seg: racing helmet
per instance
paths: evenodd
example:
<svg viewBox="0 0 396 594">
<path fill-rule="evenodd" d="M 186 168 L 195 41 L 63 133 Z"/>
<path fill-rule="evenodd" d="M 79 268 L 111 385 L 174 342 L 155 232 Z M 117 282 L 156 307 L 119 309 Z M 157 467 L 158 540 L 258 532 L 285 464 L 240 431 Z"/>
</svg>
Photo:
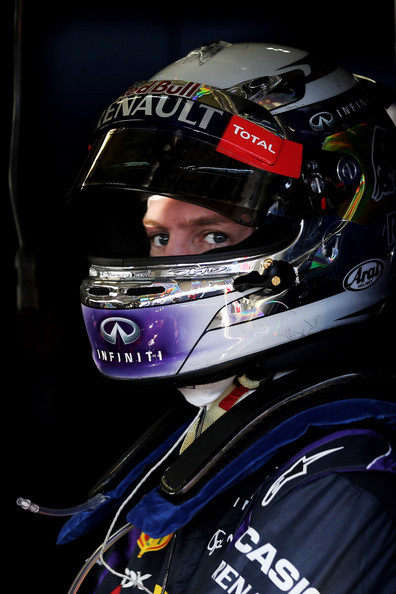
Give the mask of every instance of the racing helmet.
<svg viewBox="0 0 396 594">
<path fill-rule="evenodd" d="M 89 258 L 89 275 L 81 285 L 82 311 L 96 366 L 107 377 L 145 382 L 169 381 L 178 386 L 206 383 L 250 370 L 253 379 L 261 373 L 293 367 L 297 350 L 309 344 L 311 350 L 342 328 L 349 328 L 377 313 L 393 289 L 396 203 L 395 126 L 386 111 L 390 96 L 375 82 L 318 60 L 304 50 L 262 43 L 229 43 L 220 41 L 201 46 L 146 80 L 135 83 L 105 109 L 99 119 L 87 159 L 71 190 L 70 199 L 80 225 Z M 142 223 L 149 196 L 156 195 L 183 200 L 220 213 L 240 224 L 254 229 L 248 239 L 227 249 L 215 249 L 193 256 L 149 257 L 149 245 Z"/>
</svg>

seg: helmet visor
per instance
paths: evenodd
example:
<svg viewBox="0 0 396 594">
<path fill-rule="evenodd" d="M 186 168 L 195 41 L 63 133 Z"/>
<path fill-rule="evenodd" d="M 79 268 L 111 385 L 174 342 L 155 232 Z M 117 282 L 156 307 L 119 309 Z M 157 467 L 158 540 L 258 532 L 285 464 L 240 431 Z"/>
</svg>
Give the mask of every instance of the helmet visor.
<svg viewBox="0 0 396 594">
<path fill-rule="evenodd" d="M 145 93 L 155 83 L 148 83 L 132 90 L 109 107 L 99 122 L 97 136 L 84 167 L 73 188 L 74 202 L 80 202 L 83 197 L 75 197 L 81 192 L 92 195 L 88 201 L 94 211 L 96 196 L 123 194 L 122 209 L 111 200 L 107 200 L 106 219 L 116 216 L 117 207 L 125 219 L 125 203 L 129 203 L 135 218 L 142 215 L 142 205 L 147 197 L 154 194 L 185 200 L 218 212 L 240 224 L 255 227 L 264 224 L 269 213 L 273 214 L 280 193 L 292 178 L 298 178 L 301 170 L 302 146 L 284 138 L 278 124 L 264 108 L 223 91 L 205 88 L 205 92 L 186 98 L 176 94 Z M 259 124 L 257 109 L 261 118 Z"/>
<path fill-rule="evenodd" d="M 140 191 L 146 194 L 160 194 L 175 198 L 184 198 L 200 205 L 218 211 L 243 225 L 256 226 L 260 223 L 260 215 L 266 212 L 276 196 L 280 183 L 279 176 L 266 172 L 221 153 L 210 143 L 203 139 L 198 140 L 180 131 L 174 134 L 152 129 L 118 128 L 106 132 L 93 147 L 86 173 L 79 183 L 82 189 L 121 189 Z"/>
</svg>

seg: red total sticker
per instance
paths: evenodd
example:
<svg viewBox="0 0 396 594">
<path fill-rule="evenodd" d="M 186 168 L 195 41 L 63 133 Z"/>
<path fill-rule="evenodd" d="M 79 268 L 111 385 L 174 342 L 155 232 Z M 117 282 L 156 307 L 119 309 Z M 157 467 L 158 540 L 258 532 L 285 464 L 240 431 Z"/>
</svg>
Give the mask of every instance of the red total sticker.
<svg viewBox="0 0 396 594">
<path fill-rule="evenodd" d="M 239 116 L 233 116 L 229 123 L 217 148 L 221 153 L 256 167 L 282 175 L 295 178 L 299 177 L 301 171 L 302 145 L 289 140 L 283 139 L 258 125 Z"/>
</svg>

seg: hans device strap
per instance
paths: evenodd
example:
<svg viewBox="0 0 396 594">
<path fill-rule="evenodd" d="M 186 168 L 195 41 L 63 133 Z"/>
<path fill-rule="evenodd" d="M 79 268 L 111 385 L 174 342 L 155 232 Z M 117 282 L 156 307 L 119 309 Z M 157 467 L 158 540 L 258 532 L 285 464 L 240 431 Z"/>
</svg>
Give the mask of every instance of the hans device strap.
<svg viewBox="0 0 396 594">
<path fill-rule="evenodd" d="M 326 404 L 343 400 L 370 398 L 385 401 L 394 401 L 394 380 L 373 375 L 359 373 L 340 375 L 329 379 L 317 377 L 315 381 L 308 382 L 299 372 L 293 375 L 293 381 L 288 377 L 276 381 L 269 387 L 265 384 L 231 409 L 204 432 L 172 463 L 162 476 L 161 485 L 163 492 L 173 497 L 185 497 L 208 480 L 216 471 L 230 460 L 235 452 L 247 447 L 262 435 L 301 412 Z M 294 389 L 296 385 L 303 386 L 298 390 Z"/>
</svg>

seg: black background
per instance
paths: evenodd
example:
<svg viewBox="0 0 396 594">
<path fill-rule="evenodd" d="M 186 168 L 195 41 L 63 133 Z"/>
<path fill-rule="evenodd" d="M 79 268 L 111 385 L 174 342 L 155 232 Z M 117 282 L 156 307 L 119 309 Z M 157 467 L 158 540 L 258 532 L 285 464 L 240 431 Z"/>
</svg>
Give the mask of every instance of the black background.
<svg viewBox="0 0 396 594">
<path fill-rule="evenodd" d="M 123 383 L 106 381 L 94 368 L 80 312 L 79 283 L 86 267 L 63 213 L 66 193 L 84 158 L 96 120 L 107 105 L 136 80 L 145 79 L 170 62 L 205 42 L 216 40 L 277 42 L 319 52 L 354 71 L 395 87 L 395 20 L 393 0 L 384 0 L 376 3 L 333 0 L 325 2 L 222 3 L 113 2 L 99 7 L 97 2 L 45 2 L 24 2 L 22 16 L 22 101 L 17 200 L 24 232 L 35 259 L 38 308 L 32 312 L 18 312 L 16 297 L 17 275 L 14 263 L 18 240 L 7 184 L 7 157 L 4 163 L 3 188 L 5 268 L 2 275 L 2 342 L 4 454 L 3 487 L 6 520 L 13 537 L 5 542 L 10 563 L 2 566 L 11 591 L 64 593 L 93 545 L 90 537 L 71 545 L 55 546 L 56 537 L 63 520 L 30 514 L 15 506 L 16 497 L 27 497 L 44 506 L 63 507 L 83 502 L 90 487 L 149 424 L 150 420 L 176 400 L 174 395 L 163 392 L 149 399 Z M 6 27 L 3 78 L 4 155 L 9 153 L 13 94 L 13 7 L 10 1 L 4 22 Z M 388 340 L 385 335 L 379 335 L 379 342 Z"/>
</svg>

